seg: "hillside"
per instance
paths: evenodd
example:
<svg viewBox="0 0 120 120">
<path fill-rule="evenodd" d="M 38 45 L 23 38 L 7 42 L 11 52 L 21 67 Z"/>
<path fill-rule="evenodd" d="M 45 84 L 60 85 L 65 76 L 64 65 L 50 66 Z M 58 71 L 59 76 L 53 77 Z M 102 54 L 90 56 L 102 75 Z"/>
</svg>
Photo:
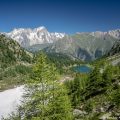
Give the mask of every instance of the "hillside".
<svg viewBox="0 0 120 120">
<path fill-rule="evenodd" d="M 113 119 L 118 120 L 117 117 L 119 117 L 120 113 L 120 74 L 119 76 L 120 71 L 120 67 L 112 66 L 107 66 L 101 74 L 100 69 L 100 67 L 95 67 L 95 69 L 89 74 L 86 77 L 82 75 L 77 75 L 74 81 L 70 81 L 66 82 L 66 85 L 68 89 L 68 95 L 70 96 L 72 105 L 73 107 L 73 113 L 75 117 L 75 120 L 111 120 Z"/>
<path fill-rule="evenodd" d="M 107 54 L 106 56 L 102 57 L 102 58 L 92 62 L 91 64 L 94 68 L 89 74 L 85 75 L 77 74 L 74 80 L 72 81 L 66 81 L 65 83 L 68 89 L 68 94 L 70 97 L 73 109 L 73 112 L 75 119 L 76 120 L 119 120 L 120 114 L 120 63 L 120 46 L 119 42 L 120 41 L 116 42 L 115 43 L 111 49 Z"/>
<path fill-rule="evenodd" d="M 31 62 L 31 58 L 29 53 L 28 53 L 22 48 L 21 47 L 17 42 L 4 36 L 5 35 L 0 35 L 0 57 L 1 55 L 0 60 L 0 64 L 3 65 L 9 65 L 13 64 L 17 62 L 26 62 L 30 63 Z"/>
<path fill-rule="evenodd" d="M 70 68 L 71 67 L 75 65 L 79 65 L 84 63 L 85 62 L 75 59 L 74 59 L 69 56 L 65 54 L 59 53 L 46 53 L 47 56 L 49 61 L 53 63 L 56 67 L 59 72 L 59 73 L 63 74 L 67 74 L 71 71 Z"/>
<path fill-rule="evenodd" d="M 30 73 L 29 65 L 31 64 L 32 60 L 32 55 L 24 50 L 25 49 L 21 48 L 19 44 L 15 41 L 4 36 L 5 35 L 0 35 L 0 90 L 7 89 L 10 87 L 11 87 L 20 83 L 24 78 L 27 74 L 29 71 Z"/>
</svg>

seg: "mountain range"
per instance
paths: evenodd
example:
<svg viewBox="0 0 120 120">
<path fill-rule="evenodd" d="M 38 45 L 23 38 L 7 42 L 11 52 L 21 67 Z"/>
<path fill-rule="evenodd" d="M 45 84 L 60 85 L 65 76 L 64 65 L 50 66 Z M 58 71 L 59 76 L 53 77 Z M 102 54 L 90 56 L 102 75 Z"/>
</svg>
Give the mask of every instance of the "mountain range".
<svg viewBox="0 0 120 120">
<path fill-rule="evenodd" d="M 11 38 L 17 41 L 22 47 L 26 47 L 38 44 L 48 43 L 52 43 L 58 40 L 59 39 L 63 38 L 65 35 L 65 33 L 56 33 L 58 32 L 52 33 L 48 32 L 46 28 L 43 26 L 41 27 L 40 27 L 32 29 L 29 28 L 25 29 L 23 28 L 15 29 L 12 31 L 8 33 L 4 33 L 6 36 Z"/>
<path fill-rule="evenodd" d="M 6 36 L 11 38 L 17 41 L 20 45 L 28 50 L 33 52 L 41 50 L 44 50 L 45 52 L 52 53 L 62 53 L 72 57 L 73 58 L 75 58 L 87 61 L 95 60 L 95 59 L 99 58 L 109 52 L 116 41 L 119 41 L 120 37 L 120 29 L 108 31 L 109 32 L 103 32 L 99 31 L 93 32 L 77 32 L 76 34 L 70 35 L 63 33 L 56 33 L 58 32 L 52 33 L 48 32 L 48 31 L 44 26 L 32 29 L 29 28 L 25 29 L 23 28 L 15 29 L 12 31 L 8 33 L 4 33 Z"/>
</svg>

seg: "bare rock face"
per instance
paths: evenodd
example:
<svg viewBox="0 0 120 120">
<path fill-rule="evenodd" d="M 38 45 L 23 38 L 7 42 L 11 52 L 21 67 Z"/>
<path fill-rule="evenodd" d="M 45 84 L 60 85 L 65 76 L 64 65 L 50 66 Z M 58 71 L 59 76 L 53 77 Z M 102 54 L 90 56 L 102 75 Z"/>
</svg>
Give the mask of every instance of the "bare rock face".
<svg viewBox="0 0 120 120">
<path fill-rule="evenodd" d="M 108 53 L 108 56 L 112 56 L 116 54 L 120 54 L 120 41 L 116 41 L 111 49 Z"/>
<path fill-rule="evenodd" d="M 85 116 L 87 113 L 84 111 L 82 111 L 78 109 L 74 109 L 73 114 L 75 117 Z"/>
<path fill-rule="evenodd" d="M 119 39 L 120 39 L 120 29 L 118 29 L 116 30 L 108 31 L 108 34 L 113 37 Z"/>
</svg>

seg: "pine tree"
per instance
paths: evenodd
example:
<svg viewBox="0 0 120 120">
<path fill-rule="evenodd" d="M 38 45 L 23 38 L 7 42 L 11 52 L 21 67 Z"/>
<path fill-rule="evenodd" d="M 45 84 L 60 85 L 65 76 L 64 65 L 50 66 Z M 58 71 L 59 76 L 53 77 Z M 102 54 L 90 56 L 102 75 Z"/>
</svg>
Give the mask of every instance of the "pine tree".
<svg viewBox="0 0 120 120">
<path fill-rule="evenodd" d="M 63 84 L 61 86 L 59 83 L 55 89 L 54 96 L 53 96 L 54 98 L 49 102 L 48 107 L 49 108 L 48 117 L 49 120 L 73 120 L 72 112 L 70 100 L 68 97 L 66 89 Z"/>
<path fill-rule="evenodd" d="M 67 95 L 67 92 L 64 86 L 59 84 L 58 78 L 58 74 L 54 64 L 49 63 L 45 54 L 41 53 L 38 58 L 36 63 L 33 68 L 33 74 L 31 80 L 29 80 L 27 94 L 25 95 L 29 97 L 25 98 L 27 99 L 27 101 L 24 107 L 24 113 L 25 119 L 34 120 L 72 120 L 71 106 L 70 103 L 69 99 Z"/>
<path fill-rule="evenodd" d="M 103 78 L 106 82 L 106 84 L 110 85 L 113 77 L 113 67 L 112 66 L 108 66 L 105 70 L 103 74 Z"/>
<path fill-rule="evenodd" d="M 99 94 L 104 91 L 105 83 L 104 79 L 102 79 L 102 76 L 98 67 L 95 67 L 91 74 L 89 76 L 88 81 L 86 87 L 85 93 L 86 99 L 91 98 L 89 97 L 94 96 L 98 94 Z"/>
</svg>

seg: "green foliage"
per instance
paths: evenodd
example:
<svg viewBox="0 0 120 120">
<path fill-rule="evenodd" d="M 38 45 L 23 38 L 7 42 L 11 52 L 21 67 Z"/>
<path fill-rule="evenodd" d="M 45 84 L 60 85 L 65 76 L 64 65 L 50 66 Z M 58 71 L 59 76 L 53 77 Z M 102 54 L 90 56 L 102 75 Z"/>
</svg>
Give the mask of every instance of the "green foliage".
<svg viewBox="0 0 120 120">
<path fill-rule="evenodd" d="M 66 68 L 75 64 L 79 64 L 84 62 L 80 61 L 78 62 L 77 60 L 73 60 L 72 58 L 65 54 L 59 53 L 47 53 L 47 56 L 50 61 L 50 62 L 54 63 L 56 67 L 59 71 L 60 74 L 61 72 L 61 74 L 66 72 L 65 68 L 66 70 Z"/>
<path fill-rule="evenodd" d="M 6 89 L 11 88 L 18 83 L 18 84 L 23 82 L 25 80 L 23 80 L 31 71 L 29 66 L 32 61 L 32 56 L 31 58 L 30 53 L 27 52 L 22 48 L 20 46 L 17 42 L 3 35 L 0 35 L 0 79 L 1 81 L 0 86 L 0 90 L 2 90 Z"/>
<path fill-rule="evenodd" d="M 103 79 L 106 80 L 106 81 L 109 86 L 112 82 L 113 76 L 114 78 L 113 73 L 113 66 L 108 66 L 105 70 L 103 74 Z"/>
<path fill-rule="evenodd" d="M 78 76 L 72 81 L 67 81 L 65 85 L 67 86 L 69 92 L 68 93 L 69 97 L 70 95 L 72 106 L 73 104 L 73 108 L 78 109 L 81 111 L 83 111 L 83 115 L 82 112 L 77 119 L 90 120 L 94 120 L 94 119 L 98 120 L 102 115 L 110 112 L 115 115 L 119 115 L 120 109 L 120 85 L 119 87 L 120 79 L 120 68 L 117 66 L 112 66 L 110 65 L 100 68 L 101 64 L 100 65 L 96 65 L 96 66 L 90 74 L 89 73 L 87 78 L 86 76 L 83 80 L 82 77 L 83 76 Z M 84 116 L 84 112 L 85 110 L 86 114 Z M 101 69 L 103 69 L 102 73 L 101 70 Z M 102 109 L 104 110 L 101 110 Z"/>
<path fill-rule="evenodd" d="M 88 98 L 98 95 L 96 94 L 100 94 L 103 93 L 106 89 L 105 90 L 106 86 L 106 82 L 102 77 L 101 72 L 100 74 L 100 69 L 97 67 L 95 68 L 94 69 L 90 74 L 86 85 L 86 89 L 84 93 L 85 99 L 90 99 Z"/>
<path fill-rule="evenodd" d="M 27 54 L 25 50 L 23 50 L 23 52 L 21 54 L 22 58 L 21 56 L 21 61 L 26 61 L 24 62 L 32 63 L 32 57 L 31 59 L 30 55 Z"/>
<path fill-rule="evenodd" d="M 32 57 L 31 59 L 30 55 L 28 55 L 24 49 L 20 47 L 20 45 L 15 41 L 4 36 L 5 35 L 0 35 L 0 68 L 4 68 L 3 69 L 11 65 L 13 65 L 17 63 L 18 61 L 20 62 L 22 61 L 31 63 L 30 62 L 32 61 Z"/>
<path fill-rule="evenodd" d="M 31 67 L 22 65 L 14 65 L 16 66 L 12 66 L 5 69 L 6 70 L 1 70 L 0 73 L 0 91 L 7 89 L 12 88 L 15 86 L 22 84 L 24 84 L 26 79 L 27 79 L 29 75 L 32 75 L 32 71 Z"/>
<path fill-rule="evenodd" d="M 72 81 L 66 81 L 65 84 L 69 92 L 68 91 L 68 95 L 70 95 L 72 106 L 75 107 L 78 105 L 83 98 L 81 95 L 81 92 L 85 90 L 86 85 L 86 81 L 87 79 L 85 75 L 83 76 L 78 76 L 80 75 L 76 76 L 76 78 Z"/>
<path fill-rule="evenodd" d="M 73 119 L 71 109 L 71 104 L 67 95 L 67 92 L 63 85 L 59 86 L 61 88 L 57 88 L 58 90 L 54 92 L 54 98 L 53 100 L 49 102 L 48 107 L 49 105 L 48 119 L 51 120 L 71 120 Z"/>
<path fill-rule="evenodd" d="M 107 64 L 106 61 L 106 57 L 104 56 L 99 59 L 95 60 L 89 63 L 92 64 L 94 66 L 98 66 L 96 67 L 102 68 Z"/>
<path fill-rule="evenodd" d="M 113 103 L 114 104 L 120 109 L 120 86 L 118 89 L 113 91 L 111 95 L 111 97 L 112 95 L 111 100 Z"/>
<path fill-rule="evenodd" d="M 22 65 L 15 65 L 17 66 L 13 66 L 8 68 L 4 71 L 3 70 L 0 74 L 0 80 L 4 80 L 6 78 L 13 77 L 17 77 L 17 75 L 22 74 L 22 75 L 26 75 L 32 73 L 32 71 L 30 67 Z"/>
<path fill-rule="evenodd" d="M 15 71 L 19 74 L 21 74 L 25 75 L 29 73 L 32 73 L 32 69 L 30 67 L 22 65 L 18 65 L 15 67 Z"/>
<path fill-rule="evenodd" d="M 57 81 L 58 77 L 58 75 L 57 71 L 55 67 L 52 63 L 48 62 L 46 55 L 42 53 L 41 52 L 33 68 L 33 75 L 31 76 L 31 80 L 28 81 L 28 88 L 26 96 L 26 100 L 28 97 L 28 101 L 26 102 L 25 103 L 20 112 L 24 113 L 25 118 L 23 119 L 30 120 L 68 120 L 72 120 L 71 105 L 68 97 L 67 94 L 66 88 Z"/>
</svg>

